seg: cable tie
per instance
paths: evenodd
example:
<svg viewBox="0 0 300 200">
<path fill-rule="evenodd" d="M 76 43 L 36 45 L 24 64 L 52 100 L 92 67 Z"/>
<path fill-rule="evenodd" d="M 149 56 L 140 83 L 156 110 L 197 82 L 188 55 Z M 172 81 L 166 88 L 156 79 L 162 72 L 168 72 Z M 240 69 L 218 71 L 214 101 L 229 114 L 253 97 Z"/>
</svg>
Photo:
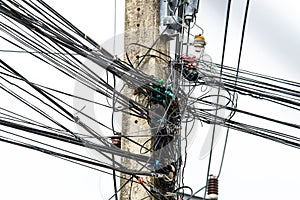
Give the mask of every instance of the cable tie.
<svg viewBox="0 0 300 200">
<path fill-rule="evenodd" d="M 74 122 L 78 124 L 79 124 L 80 120 L 81 119 L 77 116 L 74 116 Z"/>
<path fill-rule="evenodd" d="M 138 180 L 139 183 L 142 184 L 146 184 L 148 183 L 144 180 L 142 179 L 144 178 L 139 177 Z"/>
</svg>

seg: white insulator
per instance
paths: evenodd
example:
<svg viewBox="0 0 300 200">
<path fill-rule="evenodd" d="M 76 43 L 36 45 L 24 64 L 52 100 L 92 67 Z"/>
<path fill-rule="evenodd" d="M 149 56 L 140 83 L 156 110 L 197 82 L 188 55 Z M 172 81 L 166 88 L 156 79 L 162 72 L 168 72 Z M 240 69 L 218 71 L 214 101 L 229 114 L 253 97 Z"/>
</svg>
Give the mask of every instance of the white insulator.
<svg viewBox="0 0 300 200">
<path fill-rule="evenodd" d="M 205 46 L 206 44 L 204 36 L 200 35 L 196 35 L 194 39 L 194 43 L 195 51 L 197 52 L 201 52 L 201 51 Z"/>
</svg>

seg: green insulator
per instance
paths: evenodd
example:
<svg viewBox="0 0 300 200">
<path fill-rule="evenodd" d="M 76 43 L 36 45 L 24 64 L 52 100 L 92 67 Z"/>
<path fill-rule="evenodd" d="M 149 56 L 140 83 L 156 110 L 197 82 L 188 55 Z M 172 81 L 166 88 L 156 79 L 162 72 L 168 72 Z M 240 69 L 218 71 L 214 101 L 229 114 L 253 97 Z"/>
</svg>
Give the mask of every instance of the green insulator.
<svg viewBox="0 0 300 200">
<path fill-rule="evenodd" d="M 159 87 L 155 87 L 154 90 L 159 91 L 162 89 Z"/>
<path fill-rule="evenodd" d="M 165 91 L 165 95 L 166 94 L 172 98 L 173 100 L 174 98 L 174 94 L 170 91 Z"/>
<path fill-rule="evenodd" d="M 161 84 L 164 84 L 164 80 L 156 77 L 153 78 L 153 79 Z"/>
</svg>

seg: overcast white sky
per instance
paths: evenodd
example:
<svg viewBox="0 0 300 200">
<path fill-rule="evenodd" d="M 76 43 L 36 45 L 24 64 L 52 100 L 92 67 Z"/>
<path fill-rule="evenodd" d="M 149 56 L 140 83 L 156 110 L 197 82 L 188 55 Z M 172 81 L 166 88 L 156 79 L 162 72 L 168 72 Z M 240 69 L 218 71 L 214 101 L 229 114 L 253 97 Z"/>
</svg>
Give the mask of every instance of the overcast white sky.
<svg viewBox="0 0 300 200">
<path fill-rule="evenodd" d="M 300 183 L 300 151 L 269 141 L 234 131 L 230 131 L 228 147 L 226 154 L 224 166 L 220 180 L 220 200 L 285 199 L 298 199 L 300 195 L 299 187 Z M 110 177 L 89 169 L 32 151 L 1 143 L 0 148 L 1 161 L 0 174 L 0 199 L 14 200 L 21 199 L 40 200 L 65 199 L 80 200 L 84 199 L 93 200 L 106 199 L 108 194 L 112 194 L 113 185 Z M 249 17 L 241 65 L 243 69 L 299 82 L 298 54 L 300 46 L 300 29 L 298 24 L 300 19 L 299 7 L 297 2 L 292 0 L 281 1 L 277 0 L 252 0 L 250 4 Z M 86 0 L 85 2 L 44 0 L 99 43 L 105 43 L 113 37 L 114 1 L 94 0 Z M 221 57 L 226 1 L 218 0 L 202 0 L 200 6 L 197 22 L 205 31 L 205 35 L 207 42 L 207 52 L 216 63 L 220 63 Z M 189 149 L 189 160 L 185 180 L 186 185 L 192 186 L 194 190 L 201 188 L 205 182 L 207 159 L 199 160 L 200 149 L 208 129 L 198 129 L 203 134 L 195 139 L 194 145 Z M 231 20 L 225 64 L 236 67 L 237 61 L 240 35 L 245 4 L 245 0 L 233 0 Z M 287 121 L 297 123 L 300 116 L 299 113 L 278 107 L 266 102 L 240 96 L 238 104 L 239 108 Z M 124 0 L 118 0 L 117 9 L 117 34 L 123 33 Z M 282 127 L 274 127 L 274 125 L 264 124 L 273 129 L 289 133 L 300 133 L 295 130 Z M 212 173 L 217 173 L 220 160 L 218 154 L 213 158 Z M 238 114 L 235 119 L 246 122 L 265 123 Z M 222 147 L 223 138 L 221 138 L 216 149 L 217 153 Z M 2 59 L 6 54 L 0 54 Z"/>
</svg>

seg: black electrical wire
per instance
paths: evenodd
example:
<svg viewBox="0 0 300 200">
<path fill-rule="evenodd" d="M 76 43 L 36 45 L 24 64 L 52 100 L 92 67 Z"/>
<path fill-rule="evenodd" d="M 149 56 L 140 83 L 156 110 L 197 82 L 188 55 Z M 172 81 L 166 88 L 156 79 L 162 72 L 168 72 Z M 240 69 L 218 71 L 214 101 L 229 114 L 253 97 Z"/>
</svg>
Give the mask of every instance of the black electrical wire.
<svg viewBox="0 0 300 200">
<path fill-rule="evenodd" d="M 115 133 L 114 124 L 114 115 L 115 99 L 115 92 L 113 92 L 112 102 L 113 108 L 111 119 L 111 124 L 113 133 Z M 116 176 L 116 172 L 117 171 L 113 170 L 113 179 L 115 195 L 115 199 L 118 200 L 118 192 L 117 185 Z M 113 78 L 113 87 L 116 88 L 116 79 L 114 75 Z M 116 167 L 114 166 L 115 164 L 115 159 L 114 155 L 112 155 L 113 163 L 113 167 Z"/>
<path fill-rule="evenodd" d="M 36 3 L 31 1 L 24 1 L 25 6 L 10 0 L 11 5 L 5 4 L 0 10 L 3 15 L 16 23 L 11 26 L 4 24 L 0 24 L 0 28 L 11 37 L 11 41 L 16 41 L 15 46 L 25 51 L 62 72 L 70 78 L 78 81 L 85 86 L 109 99 L 112 99 L 112 106 L 103 104 L 104 107 L 115 109 L 117 103 L 124 107 L 119 111 L 128 114 L 149 120 L 148 110 L 150 105 L 145 106 L 125 96 L 116 90 L 115 79 L 121 80 L 127 83 L 130 87 L 143 86 L 144 94 L 151 98 L 155 91 L 149 84 L 160 84 L 156 80 L 135 68 L 129 59 L 127 63 L 115 58 L 45 3 L 40 0 Z M 196 86 L 207 84 L 203 79 L 198 79 L 194 84 L 183 80 L 183 64 L 180 72 L 181 76 L 178 81 L 172 79 L 174 75 L 170 74 L 169 81 L 175 89 L 173 92 L 175 96 L 186 102 L 190 110 L 176 111 L 168 108 L 163 118 L 166 122 L 172 124 L 181 114 L 188 123 L 192 123 L 197 119 L 207 123 L 225 122 L 224 126 L 288 145 L 297 148 L 297 138 L 269 130 L 237 122 L 231 120 L 234 114 L 238 112 L 296 128 L 299 126 L 297 125 L 248 112 L 236 109 L 235 93 L 245 94 L 275 102 L 286 106 L 299 107 L 299 95 L 295 89 L 290 89 L 284 85 L 299 87 L 299 84 L 288 81 L 239 70 L 239 64 L 237 72 L 247 77 L 235 75 L 231 72 L 237 71 L 223 65 L 224 54 L 220 65 L 215 65 L 220 68 L 222 79 L 228 96 L 218 95 L 218 97 L 227 99 L 226 105 L 221 105 L 204 102 L 209 96 L 208 91 L 198 98 L 189 98 Z M 114 78 L 113 85 L 91 70 L 75 56 L 87 58 L 101 67 L 109 74 Z M 140 64 L 146 56 L 171 62 L 171 58 L 156 50 L 151 47 L 143 47 L 148 50 L 146 54 L 141 56 Z M 58 102 L 57 93 L 69 96 L 76 96 L 57 90 L 52 90 L 30 82 L 49 97 Z M 29 125 L 38 127 L 38 123 L 32 123 L 28 120 L 3 114 L 5 120 L 16 124 L 23 123 L 28 127 Z M 215 119 L 208 111 L 215 111 L 227 108 L 230 112 L 229 116 L 223 119 Z M 194 109 L 192 105 L 204 105 L 217 106 L 217 109 Z M 104 137 L 98 138 L 97 133 L 84 124 L 82 124 L 94 137 L 100 140 L 108 140 Z M 177 158 L 174 149 L 168 147 L 169 159 Z M 111 155 L 125 156 L 121 152 L 117 153 L 111 150 L 105 150 Z M 202 75 L 208 74 L 205 78 L 212 78 L 207 71 L 202 73 L 201 68 L 197 72 Z M 144 158 L 138 157 L 144 163 L 155 161 Z M 163 137 L 168 134 L 162 134 L 157 143 L 164 143 Z M 60 105 L 65 109 L 70 106 L 60 101 Z M 110 133 L 115 134 L 113 121 L 112 121 Z M 172 131 L 174 135 L 178 134 L 172 128 L 168 128 L 167 132 Z M 120 136 L 130 140 L 134 135 Z M 184 92 L 180 87 L 189 87 L 188 92 Z M 160 55 L 158 56 L 150 54 L 152 50 Z M 51 129 L 51 126 L 41 126 L 40 128 L 47 128 Z M 20 26 L 28 28 L 22 32 Z M 79 99 L 94 102 L 78 96 Z M 15 7 L 11 12 L 6 8 Z M 190 134 L 185 131 L 185 138 Z M 150 148 L 158 148 L 157 144 Z M 218 87 L 218 82 L 212 84 Z M 53 134 L 55 128 L 48 134 Z M 274 82 L 269 84 L 266 80 Z M 142 100 L 147 102 L 147 97 Z M 131 160 L 137 155 L 132 155 Z M 283 84 L 277 87 L 277 83 Z M 115 166 L 109 166 L 114 170 Z M 10 72 L 12 78 L 15 76 Z M 258 78 L 265 80 L 261 82 Z M 9 42 L 7 38 L 2 38 Z M 166 59 L 159 56 L 168 57 Z M 129 111 L 124 110 L 129 107 Z M 119 193 L 115 189 L 115 194 Z M 230 91 L 234 93 L 233 97 Z M 16 24 L 20 24 L 19 28 Z M 144 113 L 142 117 L 140 113 Z M 182 84 L 175 84 L 181 82 Z"/>
<path fill-rule="evenodd" d="M 11 139 L 10 139 L 0 136 L 0 141 L 12 144 L 34 150 L 47 154 L 61 158 L 69 159 L 72 160 L 87 164 L 92 165 L 98 167 L 109 169 L 115 169 L 110 166 L 97 162 L 92 161 L 80 158 L 73 156 L 68 155 L 61 153 L 56 152 L 39 147 L 32 145 L 20 142 L 14 141 Z M 121 168 L 114 168 L 118 171 L 125 174 L 133 175 L 131 171 Z M 151 176 L 153 175 L 152 173 L 144 172 L 136 172 L 135 174 L 147 176 Z"/>
<path fill-rule="evenodd" d="M 51 37 L 49 38 L 52 43 L 56 43 L 57 47 L 66 52 L 64 48 L 68 48 L 72 51 L 74 51 L 79 54 L 83 56 L 87 56 L 86 55 L 85 53 L 81 53 L 79 49 L 79 46 L 73 44 L 73 47 L 70 46 L 71 43 L 65 40 L 67 38 L 60 37 L 63 35 L 61 34 L 56 38 L 55 39 Z M 45 30 L 42 30 L 40 26 L 38 29 L 34 28 L 34 34 L 39 34 L 43 37 L 47 37 L 51 35 L 45 32 L 51 32 L 49 29 L 50 25 L 48 24 Z M 31 18 L 23 18 L 27 20 L 29 21 L 25 21 L 27 22 L 21 23 L 27 27 L 32 27 L 34 26 L 30 25 L 29 20 Z M 119 77 L 120 77 L 115 70 L 115 68 L 109 67 L 110 68 L 105 68 L 108 70 Z M 50 62 L 47 63 L 55 62 L 54 61 L 54 57 L 50 57 L 48 54 L 45 60 L 50 59 Z M 68 60 L 61 58 L 59 58 L 61 65 L 64 62 L 68 63 L 66 64 L 71 64 L 70 62 L 66 62 Z M 130 101 L 134 109 L 138 109 L 139 108 L 135 105 L 133 101 Z M 28 45 L 25 43 L 33 43 L 33 40 L 27 40 L 27 41 L 22 44 L 24 45 Z M 102 82 L 103 84 L 111 90 L 112 88 L 103 81 Z M 65 71 L 64 69 L 65 74 L 67 74 L 71 72 L 72 71 Z M 138 76 L 141 77 L 142 73 L 137 73 Z M 18 13 L 18 15 L 23 15 L 25 13 Z M 32 48 L 31 44 L 27 47 Z M 94 75 L 93 72 L 89 71 L 89 73 L 91 73 Z M 14 19 L 18 19 L 18 22 L 20 22 L 18 18 L 14 18 Z M 19 32 L 16 32 L 12 34 L 15 34 Z M 22 38 L 25 35 L 21 35 Z M 43 49 L 38 49 L 40 51 Z M 73 58 L 71 58 L 75 60 L 77 59 Z M 100 78 L 96 76 L 95 76 L 95 77 Z M 36 26 L 36 25 L 37 24 L 33 25 Z M 40 57 L 39 57 L 37 58 L 42 58 Z M 141 79 L 139 80 L 144 80 L 142 79 Z M 17 13 L 16 11 L 15 14 Z M 58 50 L 57 48 L 56 51 Z"/>
<path fill-rule="evenodd" d="M 133 176 L 130 177 L 130 178 L 126 180 L 126 181 L 117 191 L 117 193 L 115 191 L 115 194 L 112 196 L 107 200 L 111 200 L 114 196 L 115 197 L 118 192 L 119 192 L 130 182 L 128 181 L 133 182 L 134 182 L 133 179 Z M 139 183 L 137 182 L 135 182 L 135 183 Z"/>
<path fill-rule="evenodd" d="M 226 47 L 227 35 L 229 20 L 231 5 L 231 0 L 228 0 L 227 9 L 225 24 L 225 29 L 223 45 L 222 54 L 221 63 L 220 78 L 220 80 L 222 75 L 224 62 L 225 54 Z M 209 156 L 208 166 L 206 178 L 206 185 L 204 195 L 204 200 L 206 196 L 208 182 L 210 171 L 211 162 L 212 158 L 213 146 L 214 141 L 215 129 L 216 125 L 214 123 L 213 127 L 213 131 L 211 144 Z M 218 89 L 218 96 L 220 93 L 220 86 Z M 217 105 L 219 101 L 219 95 L 217 98 Z M 217 111 L 216 109 L 215 115 L 217 115 Z"/>
<path fill-rule="evenodd" d="M 239 74 L 240 65 L 242 53 L 244 38 L 246 26 L 247 19 L 249 6 L 249 0 L 247 0 L 244 16 L 243 26 L 242 30 L 242 34 L 240 44 L 240 46 L 238 60 L 237 68 L 235 77 L 234 88 L 233 90 L 235 90 L 235 89 L 237 82 Z M 223 150 L 222 155 L 219 171 L 217 177 L 218 178 L 220 177 L 222 169 L 225 156 L 227 145 L 229 134 L 229 128 L 227 128 Z M 234 91 L 233 96 L 233 101 L 234 101 L 236 93 Z"/>
</svg>

